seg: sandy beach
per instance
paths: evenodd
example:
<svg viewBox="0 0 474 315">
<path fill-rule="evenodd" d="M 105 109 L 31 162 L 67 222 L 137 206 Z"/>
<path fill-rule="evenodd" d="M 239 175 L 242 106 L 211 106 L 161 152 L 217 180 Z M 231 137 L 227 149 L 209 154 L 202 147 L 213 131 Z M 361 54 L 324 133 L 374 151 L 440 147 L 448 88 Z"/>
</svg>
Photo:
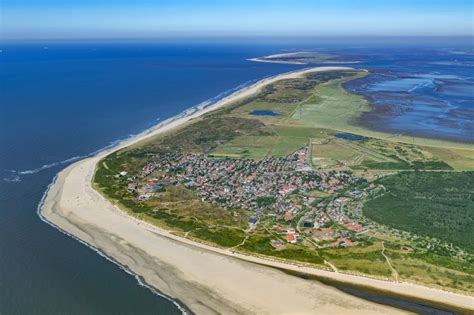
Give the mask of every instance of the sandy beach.
<svg viewBox="0 0 474 315">
<path fill-rule="evenodd" d="M 45 197 L 40 214 L 48 222 L 100 251 L 132 272 L 142 277 L 146 283 L 167 295 L 180 301 L 193 312 L 200 314 L 400 314 L 405 312 L 360 299 L 315 281 L 304 280 L 261 265 L 266 265 L 325 277 L 341 281 L 360 284 L 401 294 L 407 294 L 418 298 L 436 301 L 473 310 L 474 298 L 407 283 L 395 283 L 357 276 L 297 266 L 251 256 L 247 256 L 198 243 L 173 235 L 166 231 L 130 216 L 108 201 L 92 187 L 92 180 L 96 165 L 100 159 L 114 151 L 151 137 L 174 129 L 194 118 L 257 92 L 264 86 L 282 79 L 294 78 L 309 72 L 348 69 L 344 67 L 318 67 L 284 74 L 262 80 L 231 95 L 208 107 L 190 111 L 186 114 L 169 120 L 145 132 L 95 156 L 76 162 L 60 172 Z"/>
<path fill-rule="evenodd" d="M 259 58 L 254 58 L 246 59 L 249 61 L 267 63 L 271 63 L 288 64 L 299 65 L 303 65 L 307 64 L 307 63 L 296 61 L 288 61 L 278 60 L 264 59 L 268 57 L 257 57 Z"/>
<path fill-rule="evenodd" d="M 296 55 L 304 53 L 310 53 L 312 52 L 301 51 L 299 52 L 285 53 L 269 55 L 267 56 L 251 58 L 250 58 L 246 60 L 254 62 L 271 63 L 284 64 L 303 65 L 307 65 L 308 63 L 307 62 L 292 60 L 294 61 L 286 60 L 279 60 L 278 58 L 290 57 Z M 349 64 L 360 63 L 360 61 L 320 61 L 319 64 Z"/>
<path fill-rule="evenodd" d="M 277 58 L 288 57 L 302 53 L 307 53 L 303 51 L 300 52 L 282 53 L 278 54 L 274 54 L 266 56 L 247 59 L 249 61 L 257 62 L 270 63 L 292 64 L 301 65 L 307 64 L 308 63 L 297 61 L 291 61 L 274 59 Z"/>
</svg>

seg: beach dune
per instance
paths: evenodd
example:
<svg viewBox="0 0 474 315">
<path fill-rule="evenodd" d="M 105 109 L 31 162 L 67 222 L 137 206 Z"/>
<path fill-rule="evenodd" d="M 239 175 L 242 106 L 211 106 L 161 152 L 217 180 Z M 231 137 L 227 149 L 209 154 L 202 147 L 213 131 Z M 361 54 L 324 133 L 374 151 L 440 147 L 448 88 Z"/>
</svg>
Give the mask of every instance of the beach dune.
<svg viewBox="0 0 474 315">
<path fill-rule="evenodd" d="M 396 310 L 370 303 L 343 293 L 315 281 L 309 281 L 290 276 L 280 271 L 230 257 L 199 247 L 172 239 L 148 224 L 132 218 L 110 203 L 94 190 L 90 184 L 98 158 L 90 158 L 73 165 L 61 172 L 49 192 L 43 208 L 43 214 L 49 221 L 101 251 L 131 271 L 141 276 L 147 283 L 170 297 L 178 299 L 196 314 L 377 314 L 402 313 Z"/>
<path fill-rule="evenodd" d="M 397 284 L 366 278 L 328 272 L 305 267 L 293 266 L 249 256 L 245 256 L 180 238 L 156 227 L 130 216 L 111 203 L 93 188 L 92 180 L 96 164 L 109 153 L 142 140 L 173 129 L 193 118 L 256 92 L 263 86 L 281 79 L 296 77 L 310 71 L 321 71 L 350 68 L 334 67 L 322 67 L 303 70 L 266 79 L 241 90 L 213 105 L 166 122 L 95 156 L 76 162 L 59 173 L 56 180 L 50 187 L 39 213 L 43 219 L 100 251 L 132 272 L 143 278 L 146 283 L 172 298 L 178 300 L 193 312 L 199 314 L 398 314 L 404 311 L 369 302 L 344 293 L 316 281 L 304 280 L 261 265 L 264 264 L 326 276 L 349 282 L 359 282 L 379 288 L 386 288 L 420 297 L 431 298 L 461 306 L 469 305 L 472 300 L 468 297 L 408 284 Z"/>
</svg>

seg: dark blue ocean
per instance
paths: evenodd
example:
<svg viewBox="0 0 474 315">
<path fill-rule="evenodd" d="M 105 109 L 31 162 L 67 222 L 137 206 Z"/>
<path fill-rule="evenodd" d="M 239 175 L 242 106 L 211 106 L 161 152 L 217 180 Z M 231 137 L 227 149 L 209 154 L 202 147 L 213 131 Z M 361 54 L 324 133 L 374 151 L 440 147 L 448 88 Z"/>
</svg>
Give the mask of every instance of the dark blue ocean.
<svg viewBox="0 0 474 315">
<path fill-rule="evenodd" d="M 301 43 L 235 43 L 185 43 L 181 42 L 153 43 L 124 42 L 30 43 L 1 43 L 0 49 L 0 314 L 181 314 L 173 302 L 154 294 L 146 288 L 138 285 L 136 279 L 85 246 L 42 222 L 37 215 L 37 207 L 45 191 L 57 172 L 73 161 L 88 155 L 177 114 L 192 106 L 223 97 L 237 88 L 268 76 L 297 69 L 302 66 L 249 62 L 247 58 L 281 52 L 291 49 L 322 49 L 360 60 L 356 67 L 373 69 L 374 76 L 349 85 L 350 89 L 374 99 L 374 128 L 391 128 L 395 131 L 472 142 L 473 114 L 473 50 L 463 41 L 442 45 L 430 42 L 427 47 L 411 43 L 408 48 L 397 42 L 389 51 L 379 44 L 349 47 L 341 42 L 321 43 L 309 40 Z M 414 120 L 423 124 L 409 128 Z M 378 103 L 383 110 L 377 110 Z"/>
</svg>

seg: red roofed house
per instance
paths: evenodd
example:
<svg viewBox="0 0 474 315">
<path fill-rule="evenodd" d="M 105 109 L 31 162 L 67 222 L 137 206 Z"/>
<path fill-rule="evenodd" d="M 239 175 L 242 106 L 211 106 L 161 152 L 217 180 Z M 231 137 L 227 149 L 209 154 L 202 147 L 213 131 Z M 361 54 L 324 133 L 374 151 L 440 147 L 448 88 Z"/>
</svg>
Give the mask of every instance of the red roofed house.
<svg viewBox="0 0 474 315">
<path fill-rule="evenodd" d="M 295 244 L 297 240 L 297 236 L 295 230 L 291 228 L 289 229 L 288 229 L 286 238 L 289 243 Z"/>
</svg>

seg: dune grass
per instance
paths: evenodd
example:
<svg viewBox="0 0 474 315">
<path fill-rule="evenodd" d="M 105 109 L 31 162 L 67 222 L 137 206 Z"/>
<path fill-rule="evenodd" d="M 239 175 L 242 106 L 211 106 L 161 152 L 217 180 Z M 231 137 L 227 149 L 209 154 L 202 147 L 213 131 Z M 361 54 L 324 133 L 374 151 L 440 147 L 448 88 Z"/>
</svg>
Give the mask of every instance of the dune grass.
<svg viewBox="0 0 474 315">
<path fill-rule="evenodd" d="M 336 162 L 348 162 L 360 167 L 359 172 L 374 177 L 378 174 L 394 173 L 393 170 L 416 170 L 422 168 L 438 171 L 452 167 L 456 170 L 474 169 L 474 150 L 472 146 L 443 141 L 406 137 L 371 131 L 357 125 L 355 119 L 370 108 L 367 100 L 360 96 L 349 93 L 341 86 L 344 82 L 363 76 L 366 72 L 335 71 L 315 74 L 300 79 L 280 81 L 266 87 L 258 94 L 192 120 L 177 129 L 107 156 L 98 164 L 94 180 L 96 188 L 131 214 L 179 235 L 225 247 L 232 247 L 243 243 L 238 250 L 255 254 L 271 256 L 275 258 L 317 265 L 321 268 L 327 268 L 323 259 L 330 261 L 340 270 L 387 278 L 393 276 L 379 245 L 358 245 L 352 248 L 328 249 L 316 248 L 307 241 L 290 245 L 286 243 L 279 249 L 272 248 L 269 241 L 276 238 L 284 240 L 284 232 L 277 235 L 259 227 L 255 231 L 245 232 L 250 213 L 241 209 L 223 209 L 218 206 L 202 201 L 193 190 L 180 185 L 168 188 L 157 197 L 146 202 L 137 203 L 126 189 L 127 179 L 115 176 L 123 169 L 134 175 L 157 154 L 168 152 L 192 152 L 218 158 L 230 157 L 237 158 L 261 159 L 268 155 L 285 156 L 306 145 L 310 145 L 312 158 L 320 158 L 325 167 L 329 170 L 336 166 Z M 407 211 L 417 206 L 425 207 L 432 196 L 424 194 L 432 187 L 425 184 L 426 191 L 419 192 L 404 185 L 398 185 L 397 196 L 383 196 L 369 205 L 374 218 L 382 216 L 382 221 L 397 228 L 420 231 L 420 225 L 425 224 L 423 233 L 449 235 L 453 230 L 428 230 L 437 226 L 423 216 L 423 211 Z M 407 254 L 400 254 L 398 250 L 391 249 L 386 252 L 392 258 L 401 278 L 425 283 L 455 287 L 469 287 L 470 273 L 457 266 L 447 257 L 439 258 L 435 252 L 428 255 L 407 258 Z M 361 141 L 338 139 L 333 135 L 342 131 L 369 137 Z M 455 232 L 459 235 L 459 228 L 470 231 L 462 224 L 472 222 L 464 216 L 466 222 L 460 222 L 447 213 L 443 218 L 456 228 Z M 270 110 L 278 112 L 279 116 L 253 116 L 248 113 L 254 110 Z M 450 211 L 463 200 L 446 198 L 440 202 Z M 438 198 L 454 193 L 448 190 L 455 186 L 451 181 L 458 173 L 450 171 L 442 174 L 454 174 L 446 191 L 440 192 Z M 415 264 L 432 270 L 432 274 L 416 272 Z M 401 212 L 405 218 L 416 217 L 408 223 L 397 217 Z M 464 191 L 454 191 L 468 201 Z M 328 197 L 323 193 L 317 192 L 313 197 Z M 447 269 L 433 268 L 437 264 L 443 264 Z M 461 276 L 458 282 L 454 282 L 453 274 Z M 386 205 L 402 206 L 401 210 Z M 446 180 L 442 178 L 438 181 L 445 184 Z M 459 179 L 460 186 L 464 183 L 464 179 Z M 435 214 L 433 218 L 439 218 L 441 214 Z M 463 246 L 467 238 L 462 236 Z"/>
</svg>

